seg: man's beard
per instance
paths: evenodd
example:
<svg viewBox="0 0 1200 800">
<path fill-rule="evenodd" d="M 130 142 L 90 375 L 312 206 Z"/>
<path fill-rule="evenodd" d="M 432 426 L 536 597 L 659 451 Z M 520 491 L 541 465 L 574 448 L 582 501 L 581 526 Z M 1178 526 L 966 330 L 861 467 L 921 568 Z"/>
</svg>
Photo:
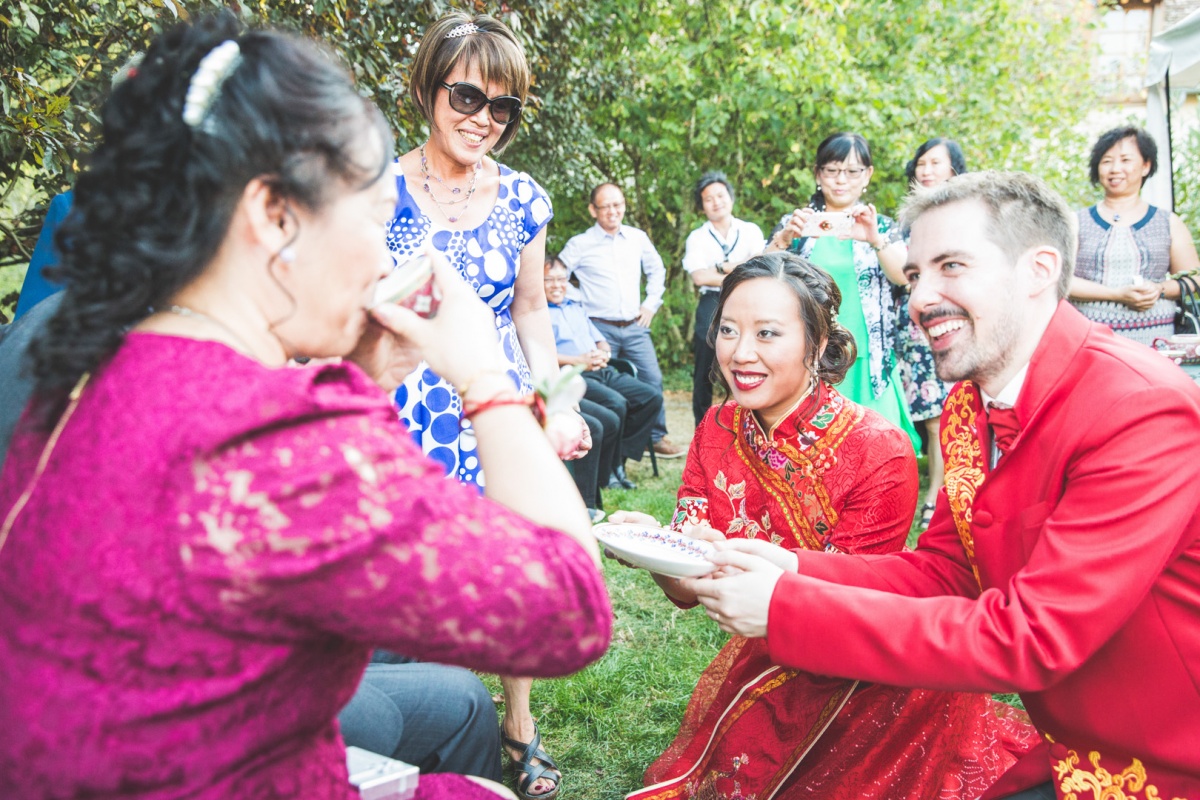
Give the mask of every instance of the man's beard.
<svg viewBox="0 0 1200 800">
<path fill-rule="evenodd" d="M 961 338 L 963 330 L 969 330 L 970 342 L 964 342 L 943 351 L 933 350 L 936 375 L 941 381 L 950 383 L 969 379 L 979 383 L 1004 371 L 1011 359 L 1013 346 L 1019 335 L 1019 319 L 1006 305 L 1006 312 L 997 317 L 996 324 L 989 340 L 985 342 L 977 341 L 974 317 L 959 308 L 956 313 L 966 318 L 966 325 L 957 333 Z M 935 313 L 922 316 L 922 325 L 943 315 Z"/>
</svg>

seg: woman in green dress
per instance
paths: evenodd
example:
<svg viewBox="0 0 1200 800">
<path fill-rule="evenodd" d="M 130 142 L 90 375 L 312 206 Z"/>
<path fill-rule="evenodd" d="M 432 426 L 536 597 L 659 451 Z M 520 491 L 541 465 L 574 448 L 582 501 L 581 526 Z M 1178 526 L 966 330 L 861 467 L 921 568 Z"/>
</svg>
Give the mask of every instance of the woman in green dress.
<svg viewBox="0 0 1200 800">
<path fill-rule="evenodd" d="M 891 218 L 877 213 L 874 206 L 860 201 L 874 171 L 868 144 L 861 135 L 839 132 L 826 138 L 818 147 L 814 170 L 816 189 L 807 206 L 785 216 L 769 238 L 766 251 L 792 250 L 830 273 L 843 295 L 837 322 L 852 333 L 858 346 L 858 357 L 838 389 L 844 396 L 877 412 L 906 432 L 917 451 L 920 447 L 919 438 L 909 416 L 893 349 L 896 320 L 890 283 L 902 284 L 907 248 L 898 226 Z"/>
</svg>

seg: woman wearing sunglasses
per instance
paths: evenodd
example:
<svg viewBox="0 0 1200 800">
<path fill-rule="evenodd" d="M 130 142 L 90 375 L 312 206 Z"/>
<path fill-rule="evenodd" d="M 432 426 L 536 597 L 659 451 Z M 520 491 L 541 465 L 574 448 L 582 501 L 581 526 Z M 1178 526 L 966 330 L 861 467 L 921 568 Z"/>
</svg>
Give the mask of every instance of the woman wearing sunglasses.
<svg viewBox="0 0 1200 800">
<path fill-rule="evenodd" d="M 501 151 L 516 135 L 530 78 L 524 51 L 508 27 L 489 16 L 449 13 L 425 32 L 412 66 L 409 95 L 430 128 L 429 139 L 396 161 L 399 202 L 386 238 L 398 264 L 432 246 L 442 253 L 493 309 L 512 381 L 524 394 L 532 391 L 529 361 L 556 371 L 555 347 L 542 281 L 546 228 L 553 214 L 548 196 L 529 175 L 513 171 L 488 156 Z M 396 401 L 414 439 L 428 456 L 441 463 L 450 477 L 485 490 L 471 423 L 461 420 L 462 403 L 452 386 L 422 363 L 397 390 Z M 540 745 L 540 736 L 529 707 L 530 678 L 502 678 L 506 703 L 502 732 L 506 750 L 520 771 L 516 786 L 522 797 L 547 800 L 556 794 L 562 776 Z M 579 419 L 580 438 L 587 426 Z"/>
</svg>

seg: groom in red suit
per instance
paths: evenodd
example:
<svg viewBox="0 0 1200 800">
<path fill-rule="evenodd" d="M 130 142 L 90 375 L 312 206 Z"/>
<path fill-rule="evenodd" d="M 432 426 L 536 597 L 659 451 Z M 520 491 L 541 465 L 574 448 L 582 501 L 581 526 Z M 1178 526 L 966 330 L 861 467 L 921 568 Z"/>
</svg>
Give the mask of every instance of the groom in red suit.
<svg viewBox="0 0 1200 800">
<path fill-rule="evenodd" d="M 767 637 L 772 657 L 784 665 L 845 678 L 938 689 L 1019 693 L 1045 744 L 1006 773 L 986 797 L 1130 800 L 1200 796 L 1200 389 L 1168 359 L 1087 320 L 1066 302 L 1076 242 L 1071 211 L 1042 182 L 1025 174 L 972 173 L 915 198 L 903 212 L 912 234 L 908 265 L 912 314 L 930 337 L 940 379 L 959 381 L 944 409 L 941 442 L 948 470 L 933 522 L 914 551 L 877 557 L 786 551 L 757 540 L 721 544 L 722 577 L 694 580 L 691 585 L 724 630 Z"/>
</svg>

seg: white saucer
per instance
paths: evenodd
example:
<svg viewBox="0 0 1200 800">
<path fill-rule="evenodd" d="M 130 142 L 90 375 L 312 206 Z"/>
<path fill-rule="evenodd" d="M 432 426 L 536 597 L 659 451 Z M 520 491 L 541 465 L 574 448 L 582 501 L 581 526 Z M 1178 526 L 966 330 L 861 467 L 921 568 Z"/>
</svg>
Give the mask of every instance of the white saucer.
<svg viewBox="0 0 1200 800">
<path fill-rule="evenodd" d="M 696 577 L 708 574 L 717 568 L 707 557 L 717 552 L 710 543 L 680 534 L 669 529 L 630 523 L 610 523 L 594 525 L 592 531 L 598 541 L 622 560 L 653 572 L 671 577 Z"/>
</svg>

